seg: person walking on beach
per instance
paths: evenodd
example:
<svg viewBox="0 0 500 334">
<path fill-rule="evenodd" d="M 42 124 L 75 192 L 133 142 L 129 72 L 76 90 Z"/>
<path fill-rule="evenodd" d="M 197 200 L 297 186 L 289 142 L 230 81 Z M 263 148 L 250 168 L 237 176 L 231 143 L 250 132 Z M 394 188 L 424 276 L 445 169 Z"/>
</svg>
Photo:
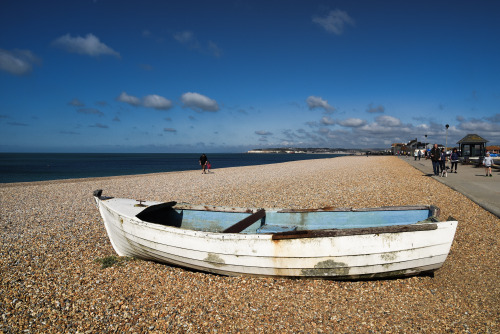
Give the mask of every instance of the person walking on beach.
<svg viewBox="0 0 500 334">
<path fill-rule="evenodd" d="M 418 150 L 418 160 L 420 161 L 422 154 L 421 150 Z"/>
<path fill-rule="evenodd" d="M 439 171 L 440 165 L 439 160 L 440 162 L 440 151 L 437 144 L 434 144 L 434 146 L 431 150 L 430 153 L 430 157 L 432 162 L 434 175 L 437 176 L 439 175 Z"/>
<path fill-rule="evenodd" d="M 206 167 L 206 169 L 207 173 L 211 173 L 210 168 L 211 170 L 211 165 L 210 161 L 207 160 Z"/>
<path fill-rule="evenodd" d="M 416 148 L 415 150 L 414 153 L 414 159 L 416 162 L 418 155 L 419 157 L 419 152 Z"/>
<path fill-rule="evenodd" d="M 201 165 L 203 172 L 204 175 L 206 172 L 206 167 L 208 162 L 208 158 L 207 157 L 204 153 L 200 156 L 199 163 Z"/>
<path fill-rule="evenodd" d="M 493 158 L 491 157 L 489 152 L 487 152 L 485 157 L 483 161 L 483 165 L 484 165 L 486 173 L 486 176 L 488 176 L 492 177 L 491 170 L 492 165 L 494 165 Z"/>
<path fill-rule="evenodd" d="M 453 150 L 450 158 L 451 162 L 451 168 L 450 172 L 453 173 L 453 167 L 455 167 L 455 173 L 457 173 L 457 167 L 459 159 L 459 154 L 458 156 L 457 148 L 454 148 Z"/>
</svg>

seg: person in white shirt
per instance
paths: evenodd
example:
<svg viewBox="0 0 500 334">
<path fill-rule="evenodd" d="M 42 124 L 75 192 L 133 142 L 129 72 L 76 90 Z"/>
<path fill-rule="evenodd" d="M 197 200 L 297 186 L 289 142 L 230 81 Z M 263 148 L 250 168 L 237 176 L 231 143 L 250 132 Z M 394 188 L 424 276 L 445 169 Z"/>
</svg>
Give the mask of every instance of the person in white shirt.
<svg viewBox="0 0 500 334">
<path fill-rule="evenodd" d="M 487 152 L 485 157 L 483 161 L 483 165 L 484 165 L 486 173 L 486 176 L 488 176 L 492 177 L 491 170 L 492 165 L 494 165 L 493 158 L 491 157 L 489 152 Z"/>
</svg>

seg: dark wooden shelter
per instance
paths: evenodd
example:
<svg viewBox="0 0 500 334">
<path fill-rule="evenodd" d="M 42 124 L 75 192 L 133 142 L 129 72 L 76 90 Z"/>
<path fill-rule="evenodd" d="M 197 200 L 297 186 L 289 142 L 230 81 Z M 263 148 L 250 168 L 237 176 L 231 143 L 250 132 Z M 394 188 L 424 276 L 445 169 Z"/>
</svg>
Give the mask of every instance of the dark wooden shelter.
<svg viewBox="0 0 500 334">
<path fill-rule="evenodd" d="M 460 149 L 462 157 L 483 157 L 485 154 L 485 146 L 488 141 L 480 136 L 476 134 L 468 134 L 463 138 L 456 143 L 460 145 Z"/>
</svg>

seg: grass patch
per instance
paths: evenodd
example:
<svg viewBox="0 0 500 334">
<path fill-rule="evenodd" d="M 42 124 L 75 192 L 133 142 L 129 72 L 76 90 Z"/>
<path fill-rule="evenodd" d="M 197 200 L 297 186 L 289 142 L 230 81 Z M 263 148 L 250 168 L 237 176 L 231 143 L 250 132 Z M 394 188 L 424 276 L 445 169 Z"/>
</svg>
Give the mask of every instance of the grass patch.
<svg viewBox="0 0 500 334">
<path fill-rule="evenodd" d="M 122 257 L 111 255 L 113 256 L 109 256 L 102 258 L 98 258 L 94 260 L 96 262 L 101 264 L 101 269 L 110 268 L 108 267 L 117 266 L 123 266 L 124 262 L 133 260 L 133 258 L 127 257 Z"/>
</svg>

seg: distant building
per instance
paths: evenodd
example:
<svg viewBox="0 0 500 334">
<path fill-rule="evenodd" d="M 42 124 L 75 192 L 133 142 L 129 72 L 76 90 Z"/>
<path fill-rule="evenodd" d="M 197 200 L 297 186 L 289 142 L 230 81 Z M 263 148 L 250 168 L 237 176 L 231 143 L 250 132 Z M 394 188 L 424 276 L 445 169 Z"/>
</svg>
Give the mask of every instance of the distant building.
<svg viewBox="0 0 500 334">
<path fill-rule="evenodd" d="M 409 151 L 412 156 L 415 155 L 415 151 L 418 150 L 423 154 L 424 154 L 426 147 L 425 143 L 419 142 L 416 137 L 415 139 L 410 141 L 407 145 L 407 147 Z"/>
<path fill-rule="evenodd" d="M 489 151 L 490 153 L 499 154 L 500 152 L 500 146 L 496 145 L 486 146 L 486 151 Z"/>
<path fill-rule="evenodd" d="M 416 137 L 414 140 L 409 141 L 409 143 L 407 145 L 408 149 L 413 153 L 414 150 L 418 148 L 417 147 L 419 143 Z"/>
<path fill-rule="evenodd" d="M 402 155 L 406 155 L 409 151 L 407 144 L 401 143 L 393 143 L 391 146 L 391 150 L 393 155 L 402 154 Z"/>
</svg>

